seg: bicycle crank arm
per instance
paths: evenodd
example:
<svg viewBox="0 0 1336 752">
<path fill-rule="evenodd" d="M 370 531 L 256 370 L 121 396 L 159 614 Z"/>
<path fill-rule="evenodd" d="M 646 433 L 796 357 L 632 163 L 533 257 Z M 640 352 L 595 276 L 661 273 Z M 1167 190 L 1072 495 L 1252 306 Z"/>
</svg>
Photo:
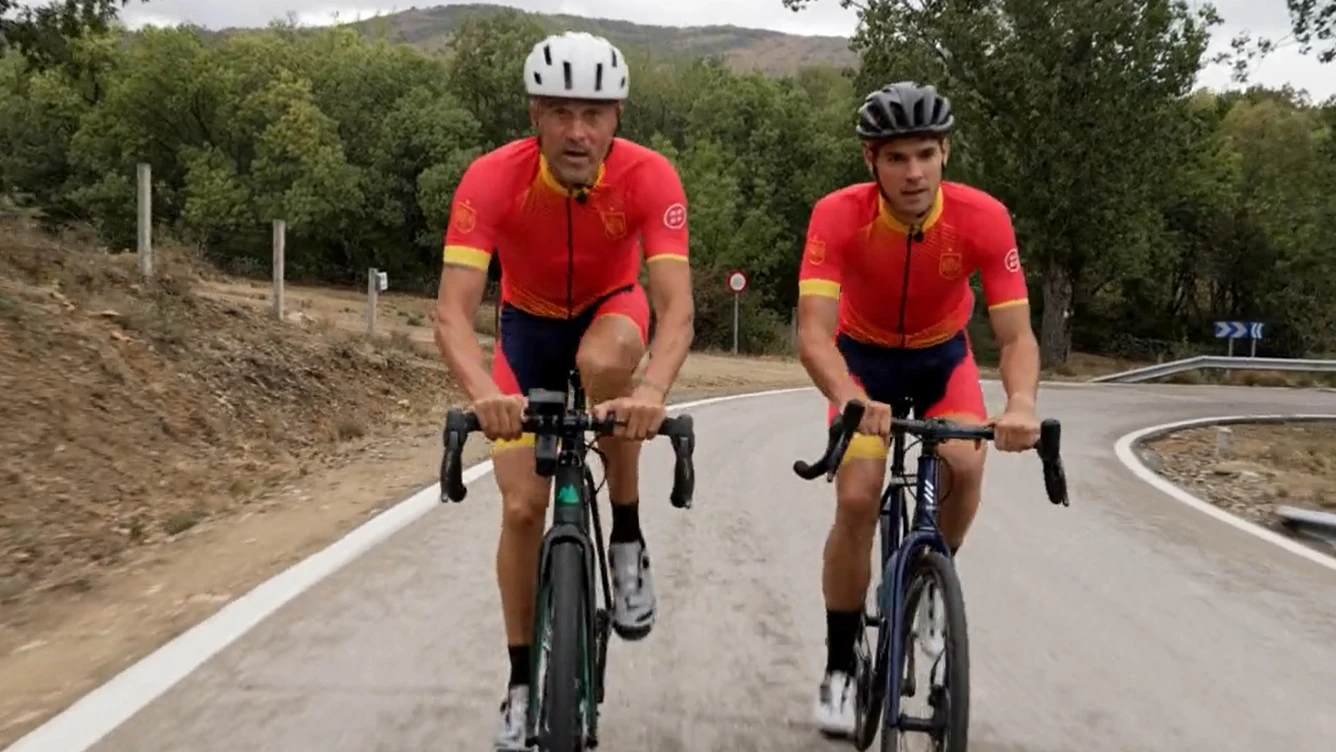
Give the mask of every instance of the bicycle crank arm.
<svg viewBox="0 0 1336 752">
<path fill-rule="evenodd" d="M 909 716 L 902 713 L 897 728 L 902 731 L 918 733 L 935 734 L 939 733 L 943 730 L 945 725 L 943 721 L 933 718 L 926 719 Z"/>
</svg>

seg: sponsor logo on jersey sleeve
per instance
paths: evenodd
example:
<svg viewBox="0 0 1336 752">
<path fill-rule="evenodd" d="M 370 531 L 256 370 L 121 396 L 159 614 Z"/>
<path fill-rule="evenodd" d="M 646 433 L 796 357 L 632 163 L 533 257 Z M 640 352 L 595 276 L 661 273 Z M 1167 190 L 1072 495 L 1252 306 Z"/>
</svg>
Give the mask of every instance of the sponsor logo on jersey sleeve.
<svg viewBox="0 0 1336 752">
<path fill-rule="evenodd" d="M 665 227 L 671 230 L 678 230 L 683 228 L 686 224 L 686 209 L 684 205 L 680 203 L 674 203 L 665 210 L 663 217 L 663 223 Z"/>
<path fill-rule="evenodd" d="M 1006 255 L 1004 259 L 1004 265 L 1008 272 L 1014 273 L 1020 271 L 1020 263 L 1018 251 L 1016 248 L 1012 248 Z"/>
<path fill-rule="evenodd" d="M 823 264 L 826 258 L 826 247 L 824 241 L 814 237 L 808 239 L 803 253 L 811 265 L 816 266 Z"/>
<path fill-rule="evenodd" d="M 476 227 L 477 221 L 476 211 L 468 201 L 464 200 L 455 204 L 451 214 L 451 223 L 455 230 L 463 234 L 471 233 Z"/>
</svg>

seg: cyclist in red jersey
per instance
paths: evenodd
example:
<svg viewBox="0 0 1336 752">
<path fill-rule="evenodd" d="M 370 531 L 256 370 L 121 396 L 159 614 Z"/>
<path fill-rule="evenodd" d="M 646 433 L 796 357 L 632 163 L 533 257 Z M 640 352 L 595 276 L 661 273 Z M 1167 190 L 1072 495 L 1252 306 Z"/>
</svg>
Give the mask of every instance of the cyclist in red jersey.
<svg viewBox="0 0 1336 752">
<path fill-rule="evenodd" d="M 832 420 L 850 399 L 859 398 L 869 406 L 837 476 L 837 509 L 824 552 L 823 589 L 827 611 L 827 666 L 818 692 L 817 723 L 825 735 L 846 736 L 855 731 L 854 649 L 871 574 L 870 563 L 888 452 L 891 401 L 909 399 L 919 417 L 946 417 L 964 424 L 990 423 L 976 365 L 965 329 L 975 302 L 968 278 L 979 271 L 992 327 L 1001 351 L 1001 376 L 1007 399 L 1004 411 L 994 420 L 999 451 L 1023 451 L 1038 441 L 1039 423 L 1035 411 L 1039 367 L 1038 346 L 1030 324 L 1027 290 L 1009 212 L 1001 202 L 979 189 L 941 180 L 954 121 L 949 101 L 933 88 L 902 81 L 868 95 L 860 109 L 857 131 L 873 181 L 840 189 L 819 200 L 812 210 L 800 272 L 798 321 L 801 359 L 811 378 L 829 401 L 828 420 Z M 955 441 L 942 444 L 941 530 L 954 555 L 964 539 L 980 500 L 984 458 L 983 445 Z M 941 628 L 923 624 L 928 649 L 940 652 Z"/>
<path fill-rule="evenodd" d="M 536 136 L 509 143 L 478 158 L 468 167 L 453 197 L 438 298 L 436 340 L 445 361 L 469 395 L 485 436 L 494 440 L 492 460 L 504 507 L 496 564 L 512 670 L 496 741 L 497 750 L 524 750 L 536 570 L 551 482 L 534 472 L 533 436 L 520 434 L 525 397 L 534 388 L 564 391 L 570 367 L 577 366 L 597 417 L 613 411 L 622 423 L 615 436 L 601 439 L 613 516 L 608 553 L 614 591 L 613 626 L 623 639 L 638 640 L 650 632 L 657 607 L 637 511 L 639 442 L 656 432 L 665 414 L 665 399 L 693 339 L 693 304 L 689 273 L 686 198 L 677 171 L 662 154 L 615 136 L 629 84 L 625 57 L 604 38 L 570 31 L 538 42 L 525 63 L 524 74 Z M 473 326 L 493 252 L 502 263 L 500 321 L 491 373 L 485 370 Z M 632 383 L 647 346 L 651 302 L 658 321 L 642 378 Z M 649 296 L 638 283 L 643 248 L 648 267 Z"/>
</svg>

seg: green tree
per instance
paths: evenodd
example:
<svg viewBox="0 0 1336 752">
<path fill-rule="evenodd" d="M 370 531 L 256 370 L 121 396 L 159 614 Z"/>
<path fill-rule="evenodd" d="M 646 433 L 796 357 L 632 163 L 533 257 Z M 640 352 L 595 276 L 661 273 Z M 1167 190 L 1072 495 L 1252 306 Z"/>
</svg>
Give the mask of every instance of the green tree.
<svg viewBox="0 0 1336 752">
<path fill-rule="evenodd" d="M 475 15 L 464 22 L 453 36 L 450 60 L 449 90 L 480 124 L 484 149 L 490 149 L 527 134 L 530 128 L 522 67 L 533 46 L 547 34 L 531 15 L 508 9 L 500 12 Z"/>
<path fill-rule="evenodd" d="M 132 0 L 55 0 L 42 5 L 27 5 L 17 0 L 0 0 L 0 54 L 12 47 L 18 51 L 38 70 L 70 62 L 71 43 L 85 35 L 105 33 L 115 21 L 121 8 Z"/>
<path fill-rule="evenodd" d="M 1302 51 L 1306 54 L 1311 53 L 1315 42 L 1326 42 L 1326 48 L 1319 52 L 1318 59 L 1325 64 L 1336 58 L 1336 43 L 1332 43 L 1336 36 L 1336 0 L 1286 0 L 1291 17 L 1293 32 L 1297 41 L 1303 45 Z"/>
</svg>

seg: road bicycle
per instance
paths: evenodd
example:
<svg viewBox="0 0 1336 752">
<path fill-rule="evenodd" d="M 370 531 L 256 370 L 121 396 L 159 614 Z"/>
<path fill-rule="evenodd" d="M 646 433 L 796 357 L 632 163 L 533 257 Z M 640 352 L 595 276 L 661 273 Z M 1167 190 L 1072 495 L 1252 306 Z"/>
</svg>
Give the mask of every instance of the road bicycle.
<svg viewBox="0 0 1336 752">
<path fill-rule="evenodd" d="M 534 634 L 547 648 L 533 650 L 531 691 L 526 716 L 527 744 L 548 752 L 578 752 L 598 746 L 598 707 L 604 700 L 606 661 L 611 624 L 612 594 L 596 497 L 599 489 L 585 460 L 588 450 L 604 456 L 585 434 L 610 435 L 616 424 L 614 414 L 599 422 L 587 412 L 585 394 L 576 368 L 569 371 L 567 392 L 531 389 L 522 430 L 535 434 L 536 473 L 554 479 L 552 523 L 543 537 L 539 561 Z M 480 430 L 476 415 L 452 408 L 446 417 L 441 475 L 442 501 L 461 501 L 468 492 L 462 481 L 462 452 L 468 433 Z M 675 508 L 691 508 L 695 479 L 693 455 L 695 441 L 692 415 L 665 418 L 657 435 L 670 437 L 675 455 L 674 479 L 670 500 Z M 603 593 L 603 605 L 596 605 L 596 574 Z"/>
<path fill-rule="evenodd" d="M 948 547 L 937 526 L 940 443 L 954 439 L 992 442 L 994 434 L 991 426 L 964 426 L 945 419 L 909 420 L 910 404 L 904 400 L 893 403 L 891 471 L 881 498 L 879 528 L 882 573 L 876 591 L 876 610 L 862 614 L 863 627 L 855 651 L 856 726 L 850 742 L 859 750 L 870 748 L 880 729 L 882 752 L 900 749 L 899 735 L 907 732 L 928 734 L 939 752 L 966 752 L 969 720 L 969 657 L 963 591 Z M 941 594 L 945 635 L 943 655 L 934 660 L 929 684 L 944 657 L 943 685 L 928 688 L 929 718 L 910 717 L 901 712 L 901 698 L 916 696 L 913 642 L 910 617 L 931 585 Z M 865 405 L 857 400 L 849 402 L 829 428 L 826 452 L 817 462 L 794 461 L 793 472 L 807 481 L 825 475 L 827 482 L 834 480 L 843 456 L 864 414 Z M 1053 505 L 1069 506 L 1065 474 L 1060 455 L 1060 421 L 1049 419 L 1041 422 L 1039 442 L 1034 447 L 1041 461 L 1046 493 Z M 915 474 L 906 473 L 905 434 L 917 435 L 921 449 Z M 916 506 L 911 520 L 904 495 L 913 487 Z M 876 630 L 876 653 L 870 654 L 867 631 Z"/>
</svg>

